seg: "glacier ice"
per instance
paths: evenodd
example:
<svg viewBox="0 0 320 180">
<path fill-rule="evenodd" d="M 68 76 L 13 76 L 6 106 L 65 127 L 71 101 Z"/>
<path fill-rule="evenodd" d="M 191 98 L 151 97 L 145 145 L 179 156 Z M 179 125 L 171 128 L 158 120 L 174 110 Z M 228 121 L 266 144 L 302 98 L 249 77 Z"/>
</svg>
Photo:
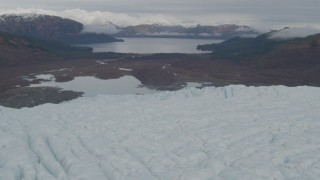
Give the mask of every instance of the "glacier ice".
<svg viewBox="0 0 320 180">
<path fill-rule="evenodd" d="M 172 92 L 164 92 L 155 94 L 137 95 L 106 95 L 94 97 L 85 97 L 57 105 L 47 104 L 32 108 L 14 109 L 1 107 L 0 118 L 0 179 L 7 180 L 23 179 L 27 180 L 40 179 L 46 180 L 55 179 L 158 179 L 319 179 L 320 172 L 320 88 L 310 87 L 287 87 L 281 86 L 261 87 L 229 86 L 227 87 L 197 89 L 193 88 Z"/>
</svg>

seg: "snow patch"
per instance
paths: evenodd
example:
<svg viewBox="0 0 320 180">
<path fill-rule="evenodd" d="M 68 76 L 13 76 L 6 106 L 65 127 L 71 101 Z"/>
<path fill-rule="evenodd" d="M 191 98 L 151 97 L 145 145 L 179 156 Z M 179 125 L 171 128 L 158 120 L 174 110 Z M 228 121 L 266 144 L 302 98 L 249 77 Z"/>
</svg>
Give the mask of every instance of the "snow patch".
<svg viewBox="0 0 320 180">
<path fill-rule="evenodd" d="M 107 61 L 99 60 L 95 61 L 99 64 L 103 65 L 108 64 Z"/>
<path fill-rule="evenodd" d="M 122 68 L 118 68 L 119 70 L 124 71 L 133 71 L 133 69 Z"/>
<path fill-rule="evenodd" d="M 45 80 L 48 81 L 55 81 L 55 76 L 51 74 L 39 74 L 41 75 L 37 75 L 36 74 L 35 79 Z"/>
<path fill-rule="evenodd" d="M 51 72 L 57 72 L 68 71 L 72 71 L 72 68 L 62 68 L 60 69 L 47 71 L 45 71 L 50 73 Z"/>
<path fill-rule="evenodd" d="M 186 85 L 186 87 L 190 87 L 189 88 L 191 87 L 196 88 L 202 87 L 202 83 L 194 82 L 187 82 Z"/>
</svg>

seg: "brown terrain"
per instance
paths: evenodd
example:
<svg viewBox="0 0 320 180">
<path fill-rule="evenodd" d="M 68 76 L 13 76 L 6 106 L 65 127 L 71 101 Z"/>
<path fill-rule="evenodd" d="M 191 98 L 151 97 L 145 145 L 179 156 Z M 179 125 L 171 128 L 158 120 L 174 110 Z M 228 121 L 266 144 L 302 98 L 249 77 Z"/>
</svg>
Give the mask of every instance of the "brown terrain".
<svg viewBox="0 0 320 180">
<path fill-rule="evenodd" d="M 279 45 L 276 49 L 254 59 L 243 61 L 232 61 L 209 54 L 120 54 L 116 56 L 111 56 L 105 53 L 105 57 L 93 55 L 92 57 L 80 58 L 68 58 L 59 56 L 30 45 L 28 40 L 9 36 L 2 35 L 0 38 L 0 71 L 0 105 L 17 108 L 26 107 L 30 107 L 45 103 L 58 103 L 81 96 L 81 92 L 64 91 L 56 88 L 38 88 L 28 87 L 30 84 L 39 83 L 39 79 L 31 80 L 29 79 L 39 74 L 53 74 L 58 82 L 64 82 L 69 81 L 78 76 L 94 76 L 101 79 L 111 79 L 118 78 L 125 75 L 132 75 L 142 82 L 142 84 L 150 88 L 161 90 L 174 90 L 181 89 L 188 82 L 193 82 L 208 83 L 215 86 L 224 86 L 234 84 L 241 84 L 249 86 L 268 86 L 272 85 L 301 86 L 305 85 L 312 86 L 320 86 L 320 63 L 319 59 L 320 55 L 319 36 L 315 36 L 311 38 L 285 44 Z M 132 71 L 124 71 L 118 68 L 132 69 Z"/>
<path fill-rule="evenodd" d="M 304 85 L 315 86 L 320 86 L 320 65 L 310 67 L 295 67 L 274 69 L 258 68 L 253 65 L 247 64 L 239 64 L 217 59 L 212 59 L 210 55 L 188 55 L 182 59 L 176 58 L 160 59 L 154 60 L 152 56 L 144 55 L 140 55 L 143 60 L 129 58 L 111 59 L 105 60 L 106 64 L 101 64 L 104 60 L 97 61 L 92 59 L 46 62 L 21 66 L 4 67 L 0 68 L 0 104 L 12 107 L 34 106 L 46 102 L 53 102 L 57 103 L 77 97 L 82 95 L 79 93 L 63 92 L 45 89 L 28 88 L 29 84 L 39 83 L 39 80 L 29 81 L 26 77 L 32 77 L 38 74 L 53 74 L 58 82 L 64 82 L 69 81 L 78 76 L 94 76 L 101 79 L 111 79 L 118 78 L 125 75 L 131 75 L 140 80 L 142 84 L 150 88 L 161 90 L 174 90 L 181 89 L 188 82 L 203 82 L 210 83 L 215 86 L 224 86 L 234 84 L 242 84 L 250 86 L 264 86 L 275 85 L 298 86 Z M 133 71 L 123 71 L 118 69 L 120 68 L 133 69 Z M 17 98 L 25 103 L 16 104 Z M 24 98 L 21 94 L 25 94 Z M 38 94 L 42 94 L 40 98 Z"/>
</svg>

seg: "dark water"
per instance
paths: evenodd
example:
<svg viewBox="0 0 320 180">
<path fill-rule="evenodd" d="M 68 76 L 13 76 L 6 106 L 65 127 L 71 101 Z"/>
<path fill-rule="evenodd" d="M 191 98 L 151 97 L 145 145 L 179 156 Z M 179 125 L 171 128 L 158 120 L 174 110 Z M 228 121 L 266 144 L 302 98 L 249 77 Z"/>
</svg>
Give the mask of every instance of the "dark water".
<svg viewBox="0 0 320 180">
<path fill-rule="evenodd" d="M 109 52 L 132 53 L 205 53 L 207 52 L 197 50 L 197 45 L 203 44 L 218 43 L 222 42 L 221 40 L 195 39 L 188 39 L 166 38 L 123 38 L 126 42 L 104 43 L 93 44 L 79 45 L 82 46 L 88 46 L 93 48 L 94 52 Z"/>
</svg>

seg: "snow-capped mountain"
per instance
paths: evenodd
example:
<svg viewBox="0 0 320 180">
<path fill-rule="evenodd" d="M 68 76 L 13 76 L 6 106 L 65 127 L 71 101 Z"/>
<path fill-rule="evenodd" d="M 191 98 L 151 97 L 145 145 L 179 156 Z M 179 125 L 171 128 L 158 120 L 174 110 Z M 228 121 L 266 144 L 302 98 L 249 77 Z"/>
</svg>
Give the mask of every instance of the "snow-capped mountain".
<svg viewBox="0 0 320 180">
<path fill-rule="evenodd" d="M 0 16 L 0 31 L 22 36 L 26 36 L 36 38 L 48 40 L 55 40 L 62 41 L 68 43 L 83 43 L 106 42 L 114 42 L 118 40 L 110 36 L 105 34 L 83 33 L 83 24 L 73 20 L 56 16 L 43 15 L 39 14 L 6 14 Z"/>
<path fill-rule="evenodd" d="M 154 24 L 156 25 L 151 25 L 143 24 L 145 25 L 130 26 L 123 28 L 119 28 L 120 32 L 114 35 L 121 37 L 172 37 L 195 38 L 205 38 L 224 39 L 228 39 L 237 36 L 256 36 L 260 33 L 248 26 L 242 26 L 230 24 L 215 26 L 204 26 L 200 25 L 188 27 L 180 26 L 168 26 L 160 25 Z"/>
<path fill-rule="evenodd" d="M 21 14 L 4 14 L 0 16 L 0 21 L 11 21 L 20 22 L 29 21 L 33 21 L 40 18 L 44 18 L 48 15 L 41 14 L 29 13 L 23 13 Z"/>
<path fill-rule="evenodd" d="M 86 24 L 84 25 L 76 21 L 70 19 L 40 14 L 5 14 L 0 16 L 0 31 L 26 36 L 35 37 L 45 39 L 50 39 L 67 41 L 76 41 L 76 39 L 80 39 L 78 36 L 68 40 L 69 37 L 75 34 L 95 33 L 104 34 L 111 34 L 118 37 L 165 37 L 188 38 L 200 38 L 223 39 L 229 39 L 236 36 L 256 36 L 260 33 L 248 26 L 241 26 L 232 24 L 228 24 L 216 26 L 205 26 L 201 25 L 193 26 L 171 25 L 151 24 L 145 24 L 123 27 L 109 21 L 101 24 Z M 114 39 L 109 38 L 99 38 L 91 39 L 93 42 L 101 40 L 110 41 L 117 41 Z"/>
</svg>

